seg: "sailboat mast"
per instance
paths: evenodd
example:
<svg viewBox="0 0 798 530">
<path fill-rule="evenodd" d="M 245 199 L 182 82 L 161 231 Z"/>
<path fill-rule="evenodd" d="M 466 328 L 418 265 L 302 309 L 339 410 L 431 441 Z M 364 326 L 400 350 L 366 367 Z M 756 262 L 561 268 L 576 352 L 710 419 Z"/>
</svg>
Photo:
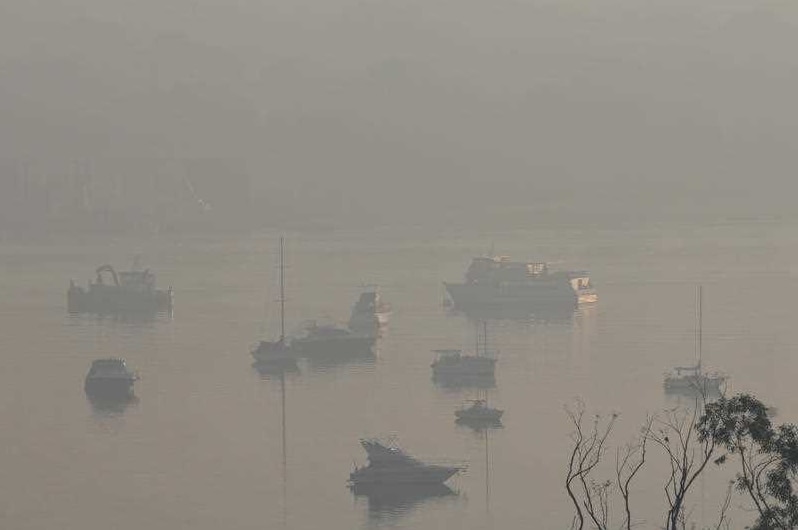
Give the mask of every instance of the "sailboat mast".
<svg viewBox="0 0 798 530">
<path fill-rule="evenodd" d="M 284 237 L 280 236 L 280 316 L 281 320 L 280 343 L 283 343 L 285 338 L 285 304 L 284 281 Z"/>
<path fill-rule="evenodd" d="M 697 344 L 698 366 L 699 370 L 701 369 L 702 357 L 702 344 L 703 340 L 702 323 L 702 305 L 703 297 L 702 286 L 699 285 L 697 291 Z"/>
<path fill-rule="evenodd" d="M 483 350 L 486 356 L 488 355 L 488 348 L 487 327 L 487 321 L 483 321 L 483 344 L 484 348 Z"/>
</svg>

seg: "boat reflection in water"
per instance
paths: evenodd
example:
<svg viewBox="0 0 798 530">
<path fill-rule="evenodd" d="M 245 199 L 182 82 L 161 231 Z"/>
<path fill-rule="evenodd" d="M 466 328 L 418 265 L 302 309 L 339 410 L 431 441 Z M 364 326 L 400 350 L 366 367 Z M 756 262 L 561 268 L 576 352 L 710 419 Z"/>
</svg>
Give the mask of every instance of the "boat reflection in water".
<svg viewBox="0 0 798 530">
<path fill-rule="evenodd" d="M 260 377 L 265 380 L 278 380 L 286 375 L 293 375 L 301 373 L 297 361 L 294 359 L 285 359 L 287 360 L 275 361 L 256 361 L 252 363 L 252 368 L 257 371 Z"/>
<path fill-rule="evenodd" d="M 113 398 L 91 395 L 87 395 L 87 399 L 91 406 L 94 413 L 98 415 L 115 415 L 122 414 L 130 407 L 139 404 L 139 398 L 134 395 L 123 397 Z"/>
<path fill-rule="evenodd" d="M 338 352 L 330 355 L 318 355 L 306 358 L 307 366 L 313 372 L 321 373 L 333 371 L 337 369 L 350 368 L 364 368 L 369 371 L 376 364 L 377 355 L 370 350 L 347 353 Z"/>
<path fill-rule="evenodd" d="M 470 308 L 466 309 L 455 306 L 449 304 L 447 313 L 451 316 L 464 316 L 471 321 L 475 322 L 504 320 L 509 321 L 535 323 L 549 323 L 570 324 L 578 314 L 591 312 L 596 305 L 582 306 L 577 308 L 567 307 L 537 308 L 533 310 L 522 308 Z"/>
<path fill-rule="evenodd" d="M 401 517 L 410 513 L 421 505 L 434 500 L 452 499 L 459 495 L 454 490 L 443 484 L 401 485 L 384 485 L 372 484 L 353 486 L 351 490 L 356 498 L 363 498 L 367 500 L 369 518 L 373 520 L 380 520 L 393 517 Z"/>
</svg>

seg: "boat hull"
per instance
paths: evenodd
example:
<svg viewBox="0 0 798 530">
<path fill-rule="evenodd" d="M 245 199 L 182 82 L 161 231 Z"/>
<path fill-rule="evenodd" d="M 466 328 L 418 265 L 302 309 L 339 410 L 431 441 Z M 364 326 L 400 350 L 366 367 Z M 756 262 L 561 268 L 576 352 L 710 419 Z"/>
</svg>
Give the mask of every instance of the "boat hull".
<svg viewBox="0 0 798 530">
<path fill-rule="evenodd" d="M 444 283 L 445 287 L 455 308 L 468 312 L 490 312 L 494 311 L 522 312 L 574 310 L 581 305 L 597 302 L 597 294 L 591 289 L 575 291 L 567 281 L 533 281 L 524 283 L 503 285 L 470 283 Z"/>
<path fill-rule="evenodd" d="M 426 466 L 408 469 L 398 468 L 385 468 L 369 466 L 355 471 L 350 476 L 350 484 L 354 487 L 372 486 L 423 485 L 441 485 L 459 471 L 459 468 L 442 466 Z"/>
<path fill-rule="evenodd" d="M 719 395 L 723 392 L 723 388 L 725 384 L 725 379 L 719 378 L 680 377 L 682 378 L 667 378 L 664 383 L 664 388 L 667 393 L 676 394 L 701 395 L 714 396 Z"/>
<path fill-rule="evenodd" d="M 121 400 L 130 399 L 133 395 L 133 387 L 134 379 L 110 378 L 87 378 L 84 384 L 84 391 L 91 399 Z"/>
<path fill-rule="evenodd" d="M 159 290 L 139 292 L 127 290 L 114 286 L 105 286 L 92 288 L 88 290 L 73 285 L 67 292 L 67 304 L 69 313 L 111 314 L 132 313 L 156 314 L 161 313 L 170 313 L 173 308 L 173 293 L 169 291 L 163 291 Z"/>
<path fill-rule="evenodd" d="M 376 341 L 374 336 L 349 336 L 332 339 L 322 339 L 318 340 L 312 339 L 299 338 L 291 340 L 291 348 L 298 354 L 304 356 L 348 356 L 371 353 Z"/>
<path fill-rule="evenodd" d="M 262 341 L 250 349 L 250 352 L 256 362 L 261 363 L 290 363 L 296 361 L 296 356 L 292 349 L 283 342 L 276 342 Z"/>
</svg>

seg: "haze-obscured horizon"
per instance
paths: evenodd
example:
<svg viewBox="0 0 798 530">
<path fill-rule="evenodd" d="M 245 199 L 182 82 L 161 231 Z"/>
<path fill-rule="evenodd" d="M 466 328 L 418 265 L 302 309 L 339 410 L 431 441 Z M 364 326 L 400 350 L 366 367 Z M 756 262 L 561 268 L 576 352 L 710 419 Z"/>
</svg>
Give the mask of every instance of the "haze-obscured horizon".
<svg viewBox="0 0 798 530">
<path fill-rule="evenodd" d="M 5 2 L 0 13 L 0 230 L 148 230 L 274 227 L 359 227 L 409 225 L 514 228 L 539 222 L 630 223 L 701 216 L 758 219 L 793 215 L 795 140 L 798 136 L 794 99 L 798 89 L 798 6 L 790 2 L 721 0 L 700 3 L 628 0 L 592 2 L 560 1 L 375 1 L 327 0 L 121 2 L 78 0 L 69 3 Z"/>
</svg>

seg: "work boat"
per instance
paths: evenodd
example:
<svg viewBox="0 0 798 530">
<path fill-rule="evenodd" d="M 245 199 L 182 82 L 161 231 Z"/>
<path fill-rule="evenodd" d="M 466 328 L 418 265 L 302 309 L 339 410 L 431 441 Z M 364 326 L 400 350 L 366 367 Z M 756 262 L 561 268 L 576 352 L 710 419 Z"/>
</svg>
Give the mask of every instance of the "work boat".
<svg viewBox="0 0 798 530">
<path fill-rule="evenodd" d="M 551 271 L 546 262 L 513 262 L 506 256 L 474 258 L 466 273 L 464 283 L 443 283 L 455 308 L 474 313 L 507 311 L 528 312 L 567 309 L 576 309 L 579 305 L 597 302 L 597 295 L 591 283 L 589 275 L 586 271 Z"/>
<path fill-rule="evenodd" d="M 249 350 L 257 363 L 266 364 L 283 364 L 290 365 L 296 363 L 296 358 L 295 353 L 287 339 L 285 333 L 285 299 L 284 276 L 284 238 L 280 237 L 280 244 L 279 262 L 280 282 L 280 335 L 278 339 L 273 341 L 267 341 L 261 340 Z"/>
<path fill-rule="evenodd" d="M 133 393 L 133 386 L 138 377 L 135 373 L 128 369 L 124 360 L 116 358 L 108 358 L 93 361 L 84 383 L 84 390 L 89 397 L 116 399 L 122 399 L 131 397 Z"/>
<path fill-rule="evenodd" d="M 368 456 L 368 464 L 364 467 L 358 467 L 350 474 L 349 483 L 352 488 L 367 486 L 426 485 L 437 485 L 442 484 L 454 475 L 463 469 L 463 467 L 423 463 L 395 447 L 388 446 L 376 440 L 370 439 L 365 439 L 360 441 Z"/>
<path fill-rule="evenodd" d="M 456 421 L 463 423 L 486 424 L 496 424 L 500 423 L 504 411 L 499 409 L 489 407 L 486 400 L 481 399 L 471 400 L 470 406 L 461 408 L 455 411 Z"/>
<path fill-rule="evenodd" d="M 111 265 L 103 265 L 96 269 L 96 278 L 94 282 L 89 282 L 87 288 L 81 287 L 71 280 L 67 295 L 68 312 L 79 313 L 111 314 L 118 313 L 170 313 L 173 306 L 173 293 L 171 287 L 167 291 L 156 289 L 156 277 L 150 270 L 117 272 Z"/>
<path fill-rule="evenodd" d="M 721 394 L 725 388 L 727 376 L 718 372 L 704 372 L 702 365 L 702 345 L 703 341 L 702 318 L 702 302 L 703 298 L 702 287 L 699 286 L 697 292 L 697 309 L 696 314 L 697 318 L 696 333 L 696 364 L 692 366 L 676 367 L 665 376 L 664 383 L 665 391 L 671 393 L 684 393 L 708 396 L 715 396 Z"/>
<path fill-rule="evenodd" d="M 360 294 L 359 298 L 353 307 L 348 325 L 349 330 L 357 334 L 374 335 L 378 335 L 383 327 L 387 324 L 391 311 L 390 305 L 382 300 L 379 292 L 375 287 Z"/>
</svg>

